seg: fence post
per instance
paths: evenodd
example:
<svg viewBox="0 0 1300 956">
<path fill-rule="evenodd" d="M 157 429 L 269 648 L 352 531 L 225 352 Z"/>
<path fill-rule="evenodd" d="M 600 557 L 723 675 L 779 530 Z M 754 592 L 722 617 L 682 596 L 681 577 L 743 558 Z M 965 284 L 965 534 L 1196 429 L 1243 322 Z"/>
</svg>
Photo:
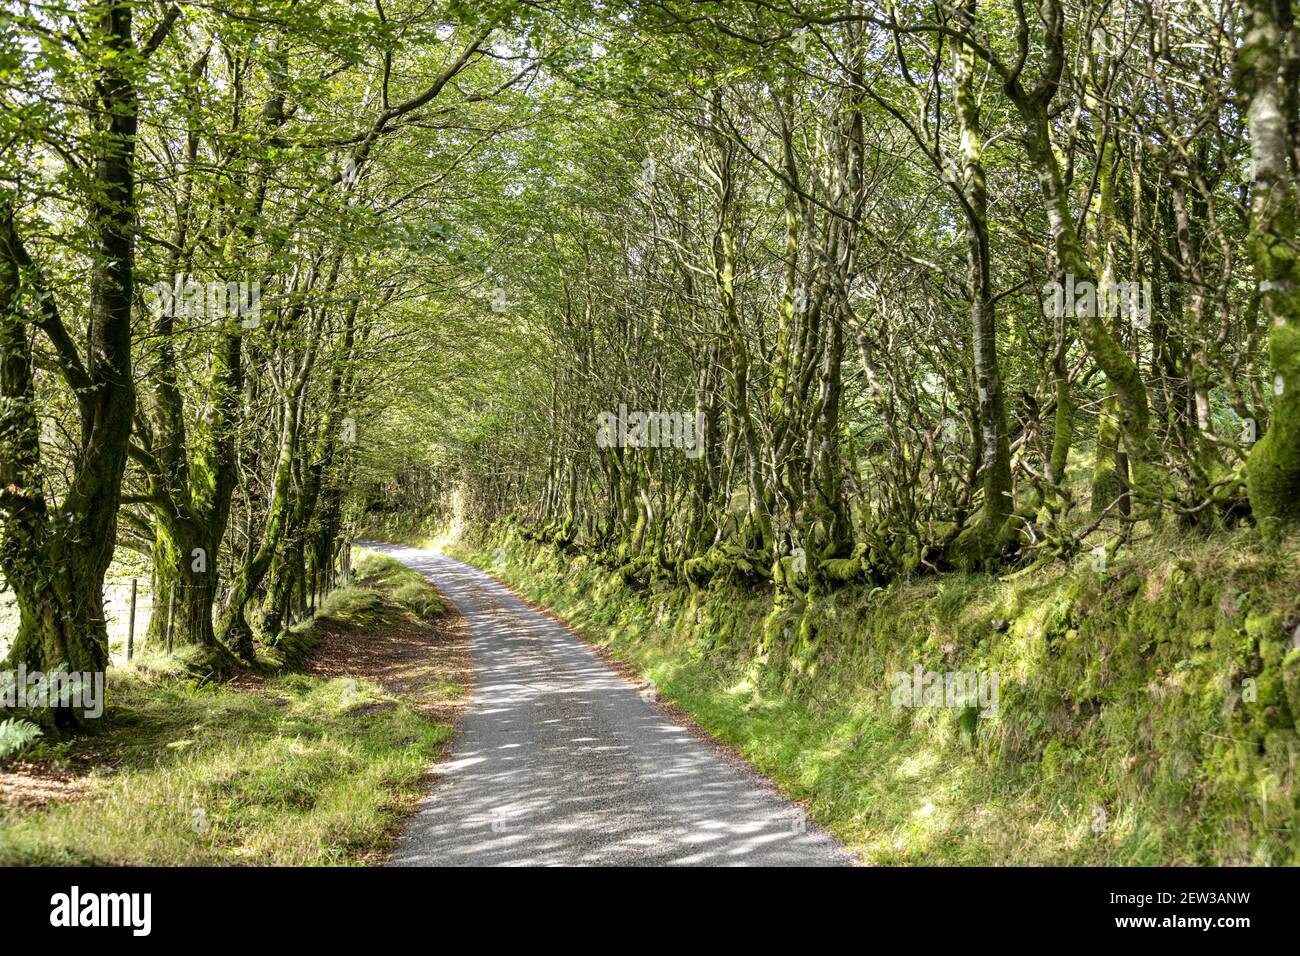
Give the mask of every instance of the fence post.
<svg viewBox="0 0 1300 956">
<path fill-rule="evenodd" d="M 137 579 L 133 577 L 132 582 L 129 612 L 128 634 L 127 638 L 126 653 L 128 662 L 132 660 L 133 656 L 133 652 L 135 621 L 137 601 Z"/>
<path fill-rule="evenodd" d="M 173 627 L 175 596 L 175 584 L 169 585 L 169 595 L 166 628 L 166 649 L 169 654 L 173 651 Z"/>
</svg>

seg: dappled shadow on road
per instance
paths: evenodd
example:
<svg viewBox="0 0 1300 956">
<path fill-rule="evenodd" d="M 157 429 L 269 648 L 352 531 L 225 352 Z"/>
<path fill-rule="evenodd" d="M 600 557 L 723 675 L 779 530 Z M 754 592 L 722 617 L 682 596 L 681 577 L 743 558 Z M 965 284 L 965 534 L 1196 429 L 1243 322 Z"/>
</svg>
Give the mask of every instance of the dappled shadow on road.
<svg viewBox="0 0 1300 956">
<path fill-rule="evenodd" d="M 531 610 L 483 572 L 429 551 L 369 544 L 425 574 L 460 608 L 470 627 L 477 683 L 450 760 L 437 768 L 439 782 L 421 808 L 392 860 L 397 865 L 579 865 L 583 864 L 826 865 L 850 861 L 828 836 L 803 822 L 802 813 L 751 772 L 739 767 L 668 719 L 564 627 Z"/>
</svg>

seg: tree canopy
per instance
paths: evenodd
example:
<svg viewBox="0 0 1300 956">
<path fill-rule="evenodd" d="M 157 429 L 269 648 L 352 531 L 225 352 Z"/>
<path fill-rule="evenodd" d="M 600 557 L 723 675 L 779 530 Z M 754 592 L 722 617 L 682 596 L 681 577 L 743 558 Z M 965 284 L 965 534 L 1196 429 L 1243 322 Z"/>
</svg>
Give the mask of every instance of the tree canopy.
<svg viewBox="0 0 1300 956">
<path fill-rule="evenodd" d="M 170 2 L 5 0 L 0 25 L 0 567 L 22 615 L 8 658 L 34 669 L 102 670 L 108 659 L 101 584 L 119 548 L 147 557 L 157 591 L 176 594 L 175 640 L 218 667 L 277 639 L 292 602 L 359 531 L 397 520 L 513 522 L 536 538 L 595 557 L 634 582 L 730 580 L 767 588 L 794 606 L 840 586 L 965 567 L 1013 573 L 1164 529 L 1207 535 L 1244 521 L 1280 526 L 1300 519 L 1300 260 L 1296 243 L 1300 62 L 1295 0 L 736 2 Z"/>
</svg>

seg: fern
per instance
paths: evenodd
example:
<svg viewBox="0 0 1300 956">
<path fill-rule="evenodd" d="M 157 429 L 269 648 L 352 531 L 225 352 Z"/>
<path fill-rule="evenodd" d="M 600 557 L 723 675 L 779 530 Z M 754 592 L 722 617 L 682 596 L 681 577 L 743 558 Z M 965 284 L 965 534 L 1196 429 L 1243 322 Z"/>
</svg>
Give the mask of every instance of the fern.
<svg viewBox="0 0 1300 956">
<path fill-rule="evenodd" d="M 19 718 L 12 718 L 0 722 L 0 760 L 18 752 L 42 733 L 41 729 L 35 724 L 30 721 Z"/>
</svg>

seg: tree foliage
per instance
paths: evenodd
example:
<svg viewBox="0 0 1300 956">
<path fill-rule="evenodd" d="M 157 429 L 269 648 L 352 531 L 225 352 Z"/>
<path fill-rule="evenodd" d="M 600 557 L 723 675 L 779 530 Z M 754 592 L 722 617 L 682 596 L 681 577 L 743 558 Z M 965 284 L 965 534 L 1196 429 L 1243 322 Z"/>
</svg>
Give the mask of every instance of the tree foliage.
<svg viewBox="0 0 1300 956">
<path fill-rule="evenodd" d="M 965 567 L 1010 570 L 1125 541 L 1162 525 L 1202 534 L 1242 521 L 1293 521 L 1300 512 L 1300 395 L 1296 223 L 1300 57 L 1294 0 L 893 2 L 327 3 L 10 3 L 0 25 L 0 566 L 22 614 L 8 660 L 37 668 L 101 669 L 107 661 L 101 582 L 118 546 L 149 556 L 158 593 L 176 593 L 175 639 L 217 665 L 278 637 L 289 609 L 357 529 L 396 512 L 479 522 L 510 518 L 533 535 L 622 569 L 628 580 L 744 580 L 798 604 L 839 585 Z"/>
</svg>

